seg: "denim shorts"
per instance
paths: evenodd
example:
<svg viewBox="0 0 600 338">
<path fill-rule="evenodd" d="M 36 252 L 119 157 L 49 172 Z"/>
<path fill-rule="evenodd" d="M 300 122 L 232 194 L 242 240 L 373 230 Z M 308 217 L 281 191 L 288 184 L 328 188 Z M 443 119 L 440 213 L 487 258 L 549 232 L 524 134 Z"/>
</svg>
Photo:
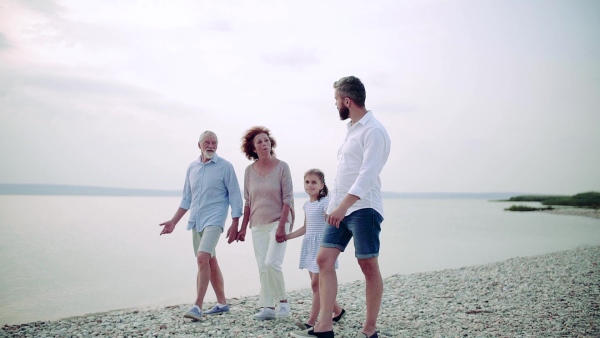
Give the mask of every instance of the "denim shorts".
<svg viewBox="0 0 600 338">
<path fill-rule="evenodd" d="M 343 252 L 351 239 L 354 236 L 355 256 L 359 259 L 366 259 L 376 257 L 379 255 L 380 242 L 379 237 L 381 230 L 380 226 L 383 218 L 378 212 L 371 208 L 367 208 L 357 210 L 346 216 L 340 223 L 339 228 L 332 226 L 327 226 L 325 229 L 321 246 L 328 248 L 336 248 Z"/>
</svg>

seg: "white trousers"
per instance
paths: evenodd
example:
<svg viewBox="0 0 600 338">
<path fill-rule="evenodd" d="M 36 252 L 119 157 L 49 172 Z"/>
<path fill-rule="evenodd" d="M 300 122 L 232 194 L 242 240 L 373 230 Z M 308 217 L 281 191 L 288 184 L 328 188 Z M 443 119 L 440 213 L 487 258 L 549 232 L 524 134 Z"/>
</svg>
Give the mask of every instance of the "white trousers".
<svg viewBox="0 0 600 338">
<path fill-rule="evenodd" d="M 285 289 L 285 283 L 282 269 L 282 265 L 287 246 L 287 242 L 277 243 L 275 236 L 279 222 L 276 222 L 264 225 L 253 225 L 251 229 L 255 256 L 259 270 L 261 288 L 259 298 L 259 307 L 275 307 L 279 301 L 287 299 Z M 286 222 L 285 229 L 286 233 L 289 233 L 290 224 Z"/>
</svg>

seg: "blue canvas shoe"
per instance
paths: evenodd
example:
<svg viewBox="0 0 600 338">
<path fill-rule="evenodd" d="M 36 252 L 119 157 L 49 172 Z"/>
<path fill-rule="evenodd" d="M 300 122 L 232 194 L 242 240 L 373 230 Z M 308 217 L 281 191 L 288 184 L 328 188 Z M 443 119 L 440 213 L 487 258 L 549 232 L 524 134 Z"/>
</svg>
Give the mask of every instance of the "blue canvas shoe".
<svg viewBox="0 0 600 338">
<path fill-rule="evenodd" d="M 185 313 L 183 317 L 186 318 L 192 319 L 194 321 L 200 321 L 202 318 L 202 312 L 195 304 L 189 311 Z"/>
<path fill-rule="evenodd" d="M 220 308 L 219 307 L 218 305 L 215 305 L 213 308 L 203 313 L 206 315 L 213 315 L 227 313 L 231 310 L 230 309 L 229 305 L 226 305 Z"/>
</svg>

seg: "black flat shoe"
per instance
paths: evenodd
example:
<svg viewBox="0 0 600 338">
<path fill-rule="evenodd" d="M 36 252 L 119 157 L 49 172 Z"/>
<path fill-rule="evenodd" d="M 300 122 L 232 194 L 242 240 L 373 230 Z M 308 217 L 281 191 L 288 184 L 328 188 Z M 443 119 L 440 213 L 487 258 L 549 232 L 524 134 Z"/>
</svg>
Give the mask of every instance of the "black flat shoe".
<svg viewBox="0 0 600 338">
<path fill-rule="evenodd" d="M 337 323 L 338 322 L 343 318 L 346 312 L 343 308 L 339 315 L 332 318 L 332 321 Z"/>
<path fill-rule="evenodd" d="M 368 335 L 363 332 L 359 332 L 356 337 L 357 338 L 378 338 L 378 335 L 376 331 L 372 336 L 369 337 Z"/>
<path fill-rule="evenodd" d="M 301 330 L 305 330 L 313 328 L 313 325 L 307 324 L 309 323 L 304 323 L 300 321 L 296 321 L 295 323 Z"/>
</svg>

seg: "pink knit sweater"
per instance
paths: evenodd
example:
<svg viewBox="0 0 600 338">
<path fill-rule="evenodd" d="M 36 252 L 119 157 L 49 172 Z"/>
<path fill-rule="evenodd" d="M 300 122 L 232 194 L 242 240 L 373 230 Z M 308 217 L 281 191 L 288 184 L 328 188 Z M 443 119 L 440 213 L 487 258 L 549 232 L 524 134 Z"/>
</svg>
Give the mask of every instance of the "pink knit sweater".
<svg viewBox="0 0 600 338">
<path fill-rule="evenodd" d="M 244 179 L 244 193 L 245 205 L 250 208 L 249 228 L 255 225 L 263 225 L 278 221 L 280 220 L 284 203 L 290 206 L 290 212 L 287 222 L 293 224 L 294 218 L 293 193 L 293 188 L 290 170 L 288 164 L 281 160 L 274 169 L 265 176 L 258 175 L 251 165 L 246 168 Z"/>
</svg>

